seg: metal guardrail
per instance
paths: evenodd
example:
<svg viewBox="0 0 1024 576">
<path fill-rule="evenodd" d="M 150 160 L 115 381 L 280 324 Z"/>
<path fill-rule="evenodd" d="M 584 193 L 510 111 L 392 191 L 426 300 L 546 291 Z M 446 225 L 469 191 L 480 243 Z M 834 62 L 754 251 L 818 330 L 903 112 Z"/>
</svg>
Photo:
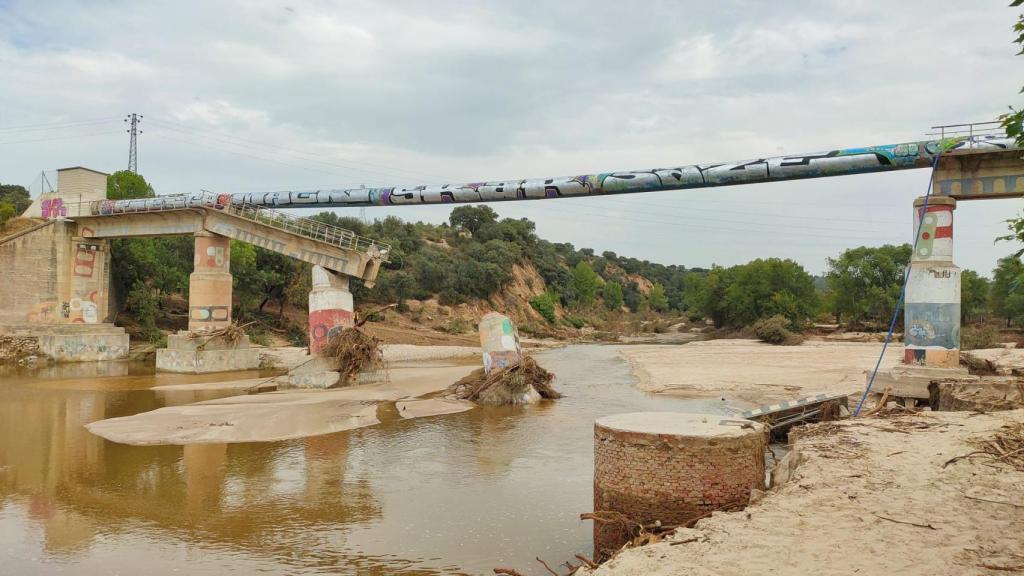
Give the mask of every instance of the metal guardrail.
<svg viewBox="0 0 1024 576">
<path fill-rule="evenodd" d="M 349 230 L 307 218 L 292 216 L 281 211 L 246 203 L 222 202 L 215 194 L 201 195 L 170 195 L 130 202 L 115 213 L 108 209 L 113 201 L 97 201 L 63 204 L 66 217 L 100 216 L 163 212 L 199 208 L 215 210 L 252 222 L 341 248 L 366 253 L 372 258 L 385 262 L 389 261 L 391 245 L 360 236 Z"/>
<path fill-rule="evenodd" d="M 979 139 L 998 138 L 1006 138 L 1006 133 L 1000 121 L 989 121 L 985 122 L 943 125 L 929 127 L 933 131 L 926 134 L 929 136 L 934 136 L 942 139 L 960 137 L 967 137 L 971 140 Z"/>
<path fill-rule="evenodd" d="M 269 226 L 287 232 L 343 248 L 368 253 L 373 257 L 386 262 L 390 254 L 390 245 L 357 235 L 351 231 L 312 219 L 292 216 L 282 211 L 252 204 L 231 202 L 226 204 L 217 204 L 216 208 L 223 212 L 252 222 Z"/>
</svg>

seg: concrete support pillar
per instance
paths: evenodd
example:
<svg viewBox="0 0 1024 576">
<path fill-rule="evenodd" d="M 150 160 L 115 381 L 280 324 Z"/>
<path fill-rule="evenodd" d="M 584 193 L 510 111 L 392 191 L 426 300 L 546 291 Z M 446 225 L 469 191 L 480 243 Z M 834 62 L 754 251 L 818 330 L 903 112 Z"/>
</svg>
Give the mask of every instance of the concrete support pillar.
<svg viewBox="0 0 1024 576">
<path fill-rule="evenodd" d="M 482 359 L 485 373 L 490 374 L 491 370 L 495 368 L 501 369 L 518 364 L 523 358 L 518 333 L 509 317 L 496 312 L 491 312 L 483 316 L 478 326 L 482 352 Z"/>
<path fill-rule="evenodd" d="M 349 288 L 349 281 L 347 276 L 335 273 L 315 264 L 312 270 L 312 287 L 309 297 L 309 318 L 308 329 L 309 345 L 311 354 L 319 354 L 327 344 L 331 336 L 342 329 L 354 327 L 354 311 L 353 298 Z"/>
<path fill-rule="evenodd" d="M 959 367 L 960 325 L 961 271 L 953 262 L 953 214 L 956 203 L 954 198 L 933 196 L 928 200 L 927 212 L 924 207 L 924 197 L 914 201 L 914 231 L 920 230 L 912 260 L 905 298 L 905 364 L 935 368 L 955 368 Z"/>
<path fill-rule="evenodd" d="M 98 324 L 104 321 L 107 315 L 109 264 L 109 254 L 107 242 L 103 240 L 87 239 L 79 237 L 72 238 L 72 254 L 70 288 L 70 295 L 64 315 L 70 323 Z"/>
<path fill-rule="evenodd" d="M 230 273 L 230 238 L 203 232 L 195 235 L 194 270 L 189 279 L 189 331 L 215 331 L 231 324 L 232 291 L 232 277 Z"/>
</svg>

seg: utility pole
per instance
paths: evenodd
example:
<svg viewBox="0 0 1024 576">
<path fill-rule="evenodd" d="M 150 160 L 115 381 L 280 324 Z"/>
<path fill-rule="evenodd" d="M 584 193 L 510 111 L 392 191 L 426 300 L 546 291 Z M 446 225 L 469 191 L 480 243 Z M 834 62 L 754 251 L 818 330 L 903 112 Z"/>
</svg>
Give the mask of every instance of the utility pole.
<svg viewBox="0 0 1024 576">
<path fill-rule="evenodd" d="M 139 130 L 138 127 L 142 120 L 143 116 L 135 113 L 131 113 L 124 118 L 125 123 L 130 123 L 130 127 L 127 131 L 130 135 L 130 142 L 128 170 L 137 174 L 137 135 L 142 133 L 142 130 Z"/>
<path fill-rule="evenodd" d="M 54 190 L 51 183 L 49 181 L 45 171 L 41 171 L 40 178 L 40 194 L 45 193 L 44 185 L 49 188 L 49 192 L 53 192 Z"/>
</svg>

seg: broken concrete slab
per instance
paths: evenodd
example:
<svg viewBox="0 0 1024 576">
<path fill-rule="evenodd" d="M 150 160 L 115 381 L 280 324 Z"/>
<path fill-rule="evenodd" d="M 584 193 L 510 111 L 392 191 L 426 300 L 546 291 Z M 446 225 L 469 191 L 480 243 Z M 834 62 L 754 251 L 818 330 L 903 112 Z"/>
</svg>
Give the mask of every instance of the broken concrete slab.
<svg viewBox="0 0 1024 576">
<path fill-rule="evenodd" d="M 929 399 L 929 386 L 932 381 L 952 378 L 970 380 L 978 377 L 969 375 L 966 368 L 940 368 L 911 365 L 898 365 L 886 372 L 880 372 L 876 375 L 871 391 L 880 395 L 888 388 L 890 397 L 917 399 Z M 872 372 L 868 372 L 865 377 L 865 383 L 870 382 Z"/>
<path fill-rule="evenodd" d="M 1002 375 L 1024 375 L 1024 349 L 1010 348 L 994 348 L 990 349 L 961 350 L 961 361 L 969 367 L 972 372 Z"/>
<path fill-rule="evenodd" d="M 933 410 L 944 411 L 971 411 L 986 412 L 1024 408 L 1024 380 L 1016 377 L 998 376 L 987 376 L 968 381 L 958 380 L 936 381 L 929 386 L 932 393 L 930 403 Z"/>
</svg>

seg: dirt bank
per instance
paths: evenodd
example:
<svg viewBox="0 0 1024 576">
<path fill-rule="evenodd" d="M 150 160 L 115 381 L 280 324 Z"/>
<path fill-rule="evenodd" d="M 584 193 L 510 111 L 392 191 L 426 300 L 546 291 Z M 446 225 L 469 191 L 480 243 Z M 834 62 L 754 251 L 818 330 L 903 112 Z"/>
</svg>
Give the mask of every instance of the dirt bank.
<svg viewBox="0 0 1024 576">
<path fill-rule="evenodd" d="M 970 440 L 989 438 L 1004 424 L 1024 422 L 1024 410 L 979 415 L 968 413 L 925 413 L 893 419 L 864 419 L 825 424 L 824 433 L 797 441 L 802 460 L 789 482 L 741 512 L 717 514 L 698 523 L 695 528 L 678 531 L 670 541 L 626 551 L 593 572 L 582 570 L 577 573 L 613 576 L 790 574 L 888 576 L 896 573 L 917 576 L 1024 573 L 1024 498 L 1021 493 L 1024 473 L 984 454 L 949 462 L 978 449 Z"/>
<path fill-rule="evenodd" d="M 114 442 L 136 445 L 249 442 L 282 440 L 330 433 L 373 425 L 388 417 L 422 417 L 472 409 L 471 403 L 433 402 L 417 400 L 420 396 L 442 390 L 474 369 L 475 365 L 460 365 L 453 363 L 421 364 L 417 366 L 390 368 L 387 382 L 322 391 L 287 391 L 238 395 L 184 405 L 170 406 L 131 416 L 97 421 L 86 426 L 89 431 Z M 160 394 L 190 394 L 204 386 L 161 386 Z M 217 383 L 213 385 L 217 390 L 238 390 L 267 380 L 248 380 L 241 384 Z M 392 403 L 401 401 L 401 411 L 395 412 Z"/>
<path fill-rule="evenodd" d="M 855 393 L 863 389 L 865 372 L 875 365 L 882 345 L 875 343 L 808 341 L 798 346 L 773 346 L 753 340 L 724 339 L 689 343 L 684 346 L 633 346 L 623 348 L 621 353 L 629 361 L 638 380 L 638 387 L 646 391 L 690 397 L 726 396 L 758 404 L 781 399 L 793 398 L 812 392 Z M 895 366 L 903 355 L 903 345 L 891 343 L 882 364 L 882 371 Z"/>
</svg>

